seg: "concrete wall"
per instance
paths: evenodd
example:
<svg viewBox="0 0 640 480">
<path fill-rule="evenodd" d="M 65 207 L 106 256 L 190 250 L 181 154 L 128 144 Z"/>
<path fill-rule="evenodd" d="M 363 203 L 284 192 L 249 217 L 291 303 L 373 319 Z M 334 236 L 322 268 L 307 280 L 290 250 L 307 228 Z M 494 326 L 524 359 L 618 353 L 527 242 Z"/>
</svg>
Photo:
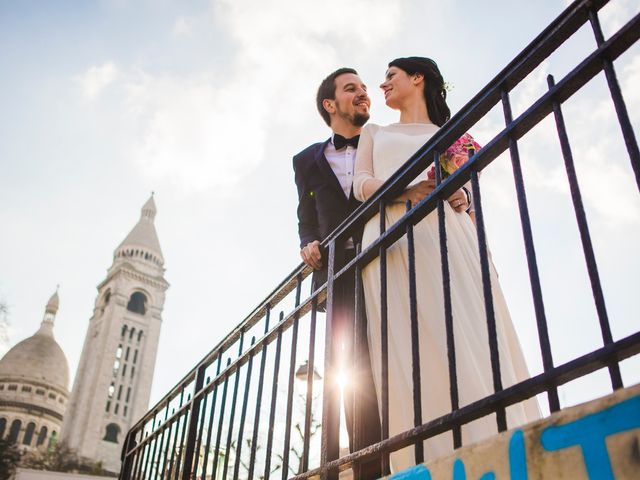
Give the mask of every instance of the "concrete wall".
<svg viewBox="0 0 640 480">
<path fill-rule="evenodd" d="M 547 418 L 514 430 L 504 432 L 486 441 L 461 448 L 449 456 L 395 474 L 388 478 L 395 480 L 445 480 L 480 480 L 509 479 L 513 480 L 564 479 L 579 480 L 640 479 L 640 385 L 617 391 L 609 396 L 558 412 Z"/>
</svg>

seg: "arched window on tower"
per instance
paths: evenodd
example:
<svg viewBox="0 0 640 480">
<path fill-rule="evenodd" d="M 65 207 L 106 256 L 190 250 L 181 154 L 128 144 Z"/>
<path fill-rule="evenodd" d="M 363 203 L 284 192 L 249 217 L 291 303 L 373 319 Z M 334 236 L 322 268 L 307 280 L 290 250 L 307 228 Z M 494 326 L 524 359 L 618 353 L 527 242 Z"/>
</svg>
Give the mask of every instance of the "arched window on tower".
<svg viewBox="0 0 640 480">
<path fill-rule="evenodd" d="M 127 305 L 127 309 L 132 312 L 144 315 L 146 311 L 146 307 L 147 299 L 143 293 L 139 292 L 134 292 L 131 296 L 129 301 Z"/>
<path fill-rule="evenodd" d="M 46 426 L 43 426 L 41 429 L 39 434 L 37 440 L 36 446 L 40 446 L 44 444 L 47 436 L 48 430 Z"/>
<path fill-rule="evenodd" d="M 12 422 L 8 438 L 9 442 L 16 443 L 18 442 L 18 437 L 22 427 L 22 421 L 17 419 Z"/>
<path fill-rule="evenodd" d="M 32 442 L 34 431 L 35 433 L 35 424 L 34 422 L 30 422 L 27 426 L 24 437 L 23 442 L 24 445 L 30 446 Z"/>
<path fill-rule="evenodd" d="M 111 297 L 111 293 L 108 289 L 103 298 L 103 304 L 104 306 L 108 305 Z"/>
<path fill-rule="evenodd" d="M 104 441 L 115 443 L 118 443 L 118 436 L 120 432 L 120 428 L 117 424 L 113 423 L 111 423 L 106 426 L 105 436 L 103 438 Z"/>
<path fill-rule="evenodd" d="M 7 422 L 5 418 L 0 418 L 0 438 L 1 440 L 4 436 L 4 435 L 6 428 L 6 424 Z"/>
</svg>

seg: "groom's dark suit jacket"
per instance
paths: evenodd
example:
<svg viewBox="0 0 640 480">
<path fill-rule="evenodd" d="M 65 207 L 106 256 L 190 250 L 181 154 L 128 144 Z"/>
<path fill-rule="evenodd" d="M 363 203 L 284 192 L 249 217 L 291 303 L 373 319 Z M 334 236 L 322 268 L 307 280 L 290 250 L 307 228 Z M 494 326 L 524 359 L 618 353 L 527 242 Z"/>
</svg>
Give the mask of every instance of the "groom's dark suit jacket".
<svg viewBox="0 0 640 480">
<path fill-rule="evenodd" d="M 352 212 L 360 205 L 351 192 L 348 199 L 324 154 L 325 148 L 330 140 L 314 144 L 294 156 L 293 163 L 299 198 L 298 213 L 301 248 L 315 240 L 323 240 Z M 357 353 L 360 357 L 359 370 L 353 374 L 359 379 L 357 395 L 362 428 L 359 445 L 353 445 L 354 437 L 352 430 L 353 406 L 350 400 L 351 393 L 346 392 L 344 397 L 346 422 L 350 441 L 351 451 L 374 444 L 380 440 L 380 432 L 379 413 L 366 338 L 361 340 Z M 353 345 L 352 341 L 355 289 L 355 274 L 340 277 L 334 286 L 334 330 L 336 338 L 340 338 L 348 345 Z M 361 465 L 361 477 L 364 480 L 380 478 L 380 461 L 372 460 Z M 336 250 L 336 270 L 345 265 L 345 260 L 353 258 L 354 250 L 348 251 L 341 245 Z M 313 281 L 314 289 L 325 283 L 327 272 L 327 260 L 323 255 L 323 270 L 315 271 Z M 363 230 L 351 234 L 355 244 L 361 240 Z M 340 342 L 334 342 L 334 347 L 340 351 Z"/>
<path fill-rule="evenodd" d="M 298 225 L 301 248 L 315 240 L 323 241 L 346 217 L 358 207 L 361 203 L 354 198 L 352 191 L 348 199 L 324 154 L 324 150 L 330 140 L 311 145 L 293 157 L 293 164 L 299 201 L 297 213 L 299 221 Z M 323 255 L 323 269 L 314 273 L 314 283 L 316 287 L 322 285 L 326 280 L 326 268 L 327 262 Z M 336 264 L 339 269 L 344 263 L 344 249 L 336 248 Z M 354 242 L 359 242 L 362 234 L 361 230 L 354 234 Z"/>
</svg>

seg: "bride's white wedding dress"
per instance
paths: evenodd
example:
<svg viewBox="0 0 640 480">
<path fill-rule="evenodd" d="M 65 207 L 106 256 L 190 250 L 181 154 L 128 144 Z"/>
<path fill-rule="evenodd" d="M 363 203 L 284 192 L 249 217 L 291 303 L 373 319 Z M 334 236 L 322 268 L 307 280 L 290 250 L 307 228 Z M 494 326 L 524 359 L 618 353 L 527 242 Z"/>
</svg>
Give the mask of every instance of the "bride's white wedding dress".
<svg viewBox="0 0 640 480">
<path fill-rule="evenodd" d="M 444 205 L 451 286 L 459 403 L 463 406 L 493 393 L 493 386 L 476 229 L 467 213 L 456 213 L 446 201 Z M 437 211 L 433 211 L 414 227 L 422 402 L 422 417 L 424 423 L 451 411 Z M 389 427 L 391 436 L 413 428 L 412 370 L 407 241 L 405 236 L 387 250 L 388 345 L 389 371 Z M 363 130 L 357 152 L 354 192 L 358 200 L 365 200 L 363 186 L 372 179 L 386 180 L 439 129 L 433 124 L 393 124 L 385 127 L 369 124 Z M 505 387 L 529 377 L 523 354 L 504 299 L 495 270 L 491 264 L 491 279 L 499 346 L 502 381 Z M 368 323 L 368 336 L 372 366 L 378 399 L 381 406 L 381 383 L 380 282 L 379 259 L 375 259 L 362 272 Z M 462 427 L 463 444 L 469 444 L 497 433 L 495 416 L 491 415 Z M 536 399 L 506 409 L 509 428 L 540 418 Z M 453 451 L 452 435 L 448 432 L 424 442 L 425 462 Z M 408 447 L 392 454 L 391 461 L 393 472 L 414 465 L 414 447 Z M 365 226 L 362 243 L 363 250 L 379 236 L 379 218 L 377 214 Z M 405 204 L 395 203 L 386 207 L 386 226 L 391 226 L 405 214 Z"/>
</svg>

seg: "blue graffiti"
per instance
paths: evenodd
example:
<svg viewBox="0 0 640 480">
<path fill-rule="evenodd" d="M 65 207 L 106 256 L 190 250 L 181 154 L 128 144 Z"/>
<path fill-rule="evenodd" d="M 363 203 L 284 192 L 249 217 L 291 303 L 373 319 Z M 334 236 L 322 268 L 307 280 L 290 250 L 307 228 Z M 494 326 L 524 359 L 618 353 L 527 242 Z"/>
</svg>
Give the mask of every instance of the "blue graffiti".
<svg viewBox="0 0 640 480">
<path fill-rule="evenodd" d="M 586 469 L 590 479 L 607 480 L 613 480 L 614 476 L 605 441 L 605 437 L 640 427 L 640 396 L 636 396 L 607 409 L 587 416 L 564 425 L 547 427 L 543 432 L 541 438 L 542 446 L 548 451 L 553 451 L 575 446 L 581 447 Z"/>
<path fill-rule="evenodd" d="M 528 480 L 526 454 L 524 438 L 524 434 L 522 430 L 516 430 L 511 437 L 509 444 L 509 455 L 510 477 L 511 480 Z"/>
<path fill-rule="evenodd" d="M 555 451 L 574 446 L 581 448 L 587 472 L 590 479 L 605 480 L 614 480 L 613 470 L 605 441 L 606 437 L 634 429 L 640 428 L 640 396 L 636 396 L 599 412 L 594 413 L 563 425 L 549 426 L 542 431 L 541 444 L 546 451 Z M 524 434 L 522 430 L 515 430 L 510 437 L 508 453 L 510 480 L 528 480 L 526 452 Z M 432 480 L 431 473 L 425 465 L 419 465 L 393 475 L 389 480 Z M 461 459 L 456 459 L 453 464 L 452 480 L 467 480 L 465 465 Z M 495 480 L 496 476 L 493 471 L 487 471 L 478 480 Z"/>
<path fill-rule="evenodd" d="M 456 459 L 453 466 L 453 480 L 466 480 L 466 473 L 464 463 L 461 459 Z"/>
<path fill-rule="evenodd" d="M 430 473 L 428 469 L 423 465 L 418 465 L 393 475 L 388 480 L 431 480 L 432 478 Z"/>
</svg>

